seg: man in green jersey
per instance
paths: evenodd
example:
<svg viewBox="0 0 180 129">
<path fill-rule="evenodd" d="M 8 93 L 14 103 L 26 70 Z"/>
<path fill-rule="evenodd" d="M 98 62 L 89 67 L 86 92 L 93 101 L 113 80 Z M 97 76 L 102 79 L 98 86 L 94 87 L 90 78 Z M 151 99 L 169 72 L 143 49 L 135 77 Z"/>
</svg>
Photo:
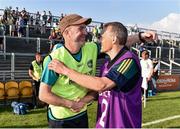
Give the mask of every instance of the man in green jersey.
<svg viewBox="0 0 180 129">
<path fill-rule="evenodd" d="M 55 73 L 54 71 L 48 69 L 48 65 L 51 60 L 56 59 L 64 63 L 68 67 L 77 71 L 81 73 L 95 76 L 96 63 L 97 57 L 100 52 L 100 47 L 98 44 L 91 42 L 85 42 L 86 37 L 87 33 L 86 26 L 91 23 L 91 18 L 83 18 L 82 16 L 75 14 L 70 14 L 61 19 L 59 23 L 59 27 L 60 31 L 64 38 L 65 43 L 61 46 L 52 52 L 50 55 L 52 59 L 49 59 L 45 65 L 41 79 L 40 90 L 39 95 L 39 99 L 49 104 L 48 111 L 48 117 L 49 127 L 64 128 L 88 128 L 87 104 L 94 99 L 94 92 L 90 91 L 87 89 L 82 87 L 76 83 L 72 81 L 69 77 Z M 152 39 L 155 33 L 149 32 L 145 33 L 140 33 L 139 35 L 135 35 L 130 37 L 128 37 L 128 41 L 127 45 L 129 46 L 141 40 L 139 38 L 146 40 Z"/>
</svg>

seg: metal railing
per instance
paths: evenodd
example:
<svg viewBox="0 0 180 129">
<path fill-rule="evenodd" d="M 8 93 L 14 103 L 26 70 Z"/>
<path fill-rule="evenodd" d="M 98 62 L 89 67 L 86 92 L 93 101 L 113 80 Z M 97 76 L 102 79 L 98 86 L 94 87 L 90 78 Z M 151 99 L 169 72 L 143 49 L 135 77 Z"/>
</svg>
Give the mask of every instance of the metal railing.
<svg viewBox="0 0 180 129">
<path fill-rule="evenodd" d="M 162 47 L 158 47 L 160 46 L 156 47 L 156 58 L 159 60 L 160 66 L 161 69 L 161 64 L 165 65 L 165 66 L 169 67 L 169 72 L 167 72 L 171 75 L 173 70 L 176 70 L 172 68 L 174 67 L 172 66 L 175 65 L 177 66 L 180 67 L 180 63 L 178 63 L 174 61 L 175 57 L 175 48 L 173 47 L 169 48 L 169 58 L 168 56 L 169 63 L 162 60 L 161 61 L 162 57 L 161 59 L 162 55 L 161 57 L 162 51 Z M 176 69 L 178 71 L 180 72 L 180 69 Z M 176 60 L 178 60 L 177 58 Z"/>
<path fill-rule="evenodd" d="M 35 52 L 48 53 L 49 51 L 49 49 L 51 45 L 51 43 L 55 42 L 59 43 L 61 42 L 62 44 L 62 40 L 53 40 L 53 41 L 48 39 L 42 38 L 36 37 L 38 38 L 26 37 L 19 37 L 5 36 L 0 36 L 1 37 L 3 37 L 4 41 L 3 39 L 3 53 L 15 52 L 16 53 L 37 53 Z M 21 48 L 23 49 L 20 49 Z"/>
<path fill-rule="evenodd" d="M 13 72 L 9 70 L 4 70 L 6 71 L 1 71 L 0 74 L 0 80 L 4 82 L 8 80 L 24 80 L 22 79 L 27 80 L 31 80 L 31 79 L 28 74 L 28 71 L 26 70 L 17 70 Z"/>
<path fill-rule="evenodd" d="M 9 60 L 10 62 L 10 66 L 9 68 L 7 64 L 4 65 L 7 65 L 2 67 L 4 68 L 0 70 L 0 77 L 2 81 L 5 81 L 6 79 L 10 79 L 12 80 L 20 78 L 27 78 L 27 79 L 29 78 L 28 73 L 28 69 L 24 70 L 17 70 L 16 67 L 17 63 L 16 65 L 17 61 L 15 60 L 19 60 L 16 58 L 21 57 L 23 57 L 25 59 L 29 59 L 30 61 L 26 63 L 30 64 L 30 63 L 34 57 L 34 54 L 32 53 L 25 53 L 27 54 L 19 53 L 0 53 L 1 60 L 0 62 L 1 62 L 0 66 L 3 65 L 3 61 L 5 61 Z M 30 59 L 28 58 L 31 57 Z M 4 58 L 5 57 L 7 58 Z"/>
</svg>

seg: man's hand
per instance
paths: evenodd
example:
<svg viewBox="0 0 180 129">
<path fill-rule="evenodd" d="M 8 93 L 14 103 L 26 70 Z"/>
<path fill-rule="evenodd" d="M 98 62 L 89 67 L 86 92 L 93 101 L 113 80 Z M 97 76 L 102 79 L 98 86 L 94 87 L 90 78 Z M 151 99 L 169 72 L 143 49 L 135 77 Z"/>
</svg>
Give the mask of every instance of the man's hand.
<svg viewBox="0 0 180 129">
<path fill-rule="evenodd" d="M 33 75 L 32 79 L 38 82 L 40 80 L 34 76 Z"/>
<path fill-rule="evenodd" d="M 81 101 L 73 101 L 70 109 L 74 112 L 78 112 L 81 111 L 81 109 L 87 104 Z"/>
<path fill-rule="evenodd" d="M 61 62 L 56 59 L 54 59 L 49 63 L 48 67 L 49 69 L 55 71 L 56 73 L 66 75 L 68 68 Z"/>
<path fill-rule="evenodd" d="M 145 42 L 153 41 L 158 39 L 157 35 L 158 34 L 152 31 L 147 31 L 139 34 L 142 34 L 140 35 L 141 39 L 147 41 Z"/>
</svg>

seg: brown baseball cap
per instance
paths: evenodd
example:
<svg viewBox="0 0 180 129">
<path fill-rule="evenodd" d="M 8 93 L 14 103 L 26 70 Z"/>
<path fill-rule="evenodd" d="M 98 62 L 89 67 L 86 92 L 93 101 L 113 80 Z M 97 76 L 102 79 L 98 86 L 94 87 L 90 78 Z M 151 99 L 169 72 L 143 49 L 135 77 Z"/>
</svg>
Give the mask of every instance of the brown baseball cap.
<svg viewBox="0 0 180 129">
<path fill-rule="evenodd" d="M 61 33 L 62 34 L 66 28 L 72 25 L 78 25 L 83 24 L 87 25 L 91 23 L 92 19 L 90 18 L 83 18 L 82 16 L 75 14 L 69 14 L 71 15 L 64 16 L 59 22 L 59 29 Z"/>
</svg>

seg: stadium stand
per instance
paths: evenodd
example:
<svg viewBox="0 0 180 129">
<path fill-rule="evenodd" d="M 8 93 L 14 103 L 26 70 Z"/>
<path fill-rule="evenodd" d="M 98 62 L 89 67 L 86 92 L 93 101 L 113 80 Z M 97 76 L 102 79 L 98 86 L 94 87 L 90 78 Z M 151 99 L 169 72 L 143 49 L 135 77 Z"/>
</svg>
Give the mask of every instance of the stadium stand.
<svg viewBox="0 0 180 129">
<path fill-rule="evenodd" d="M 5 82 L 8 80 L 14 80 L 18 81 L 25 80 L 31 80 L 28 75 L 28 70 L 30 62 L 32 61 L 36 52 L 41 52 L 45 56 L 49 52 L 50 42 L 48 38 L 52 29 L 57 29 L 58 22 L 61 17 L 56 16 L 52 16 L 52 24 L 47 24 L 45 28 L 46 33 L 41 33 L 40 29 L 42 28 L 40 23 L 37 27 L 36 21 L 37 23 L 37 13 L 28 12 L 29 18 L 28 22 L 24 27 L 24 35 L 21 37 L 14 36 L 10 36 L 9 31 L 9 26 L 6 22 L 6 31 L 4 36 L 4 50 L 0 54 L 0 81 Z M 159 38 L 156 42 L 152 42 L 146 43 L 142 46 L 150 52 L 151 58 L 155 58 L 159 60 L 160 64 L 160 74 L 180 74 L 180 34 L 156 30 L 151 30 L 157 32 Z M 87 40 L 92 41 L 92 29 L 97 25 L 99 33 L 102 28 L 102 22 L 93 21 L 88 27 L 88 35 Z M 150 30 L 146 28 L 141 28 L 139 27 L 135 29 L 134 26 L 126 26 L 128 30 L 129 35 L 144 31 Z M 97 62 L 97 71 L 96 75 L 100 74 L 99 73 L 99 68 L 104 61 L 102 56 Z M 132 50 L 140 55 L 139 45 L 133 45 Z M 5 12 L 5 9 L 0 9 L 1 12 Z M 39 19 L 38 22 L 42 23 L 42 19 Z M 10 11 L 7 7 L 6 11 Z M 62 40 L 57 40 L 58 43 Z M 22 10 L 23 14 L 25 12 Z M 58 36 L 59 35 L 57 31 Z"/>
</svg>

